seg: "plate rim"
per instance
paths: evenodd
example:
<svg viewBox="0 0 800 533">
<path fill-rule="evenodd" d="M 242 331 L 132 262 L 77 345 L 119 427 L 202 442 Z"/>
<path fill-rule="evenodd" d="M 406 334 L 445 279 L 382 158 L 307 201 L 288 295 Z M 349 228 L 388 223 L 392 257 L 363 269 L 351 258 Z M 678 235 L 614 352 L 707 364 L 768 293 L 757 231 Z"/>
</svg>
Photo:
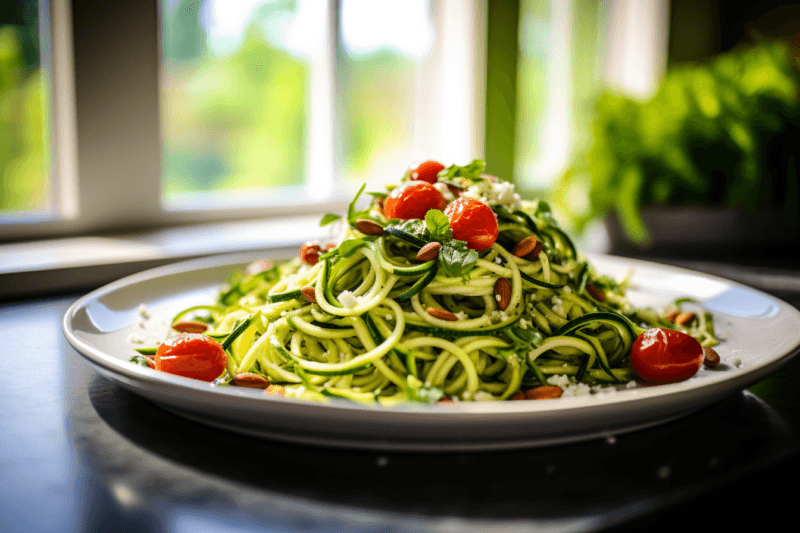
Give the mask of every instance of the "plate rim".
<svg viewBox="0 0 800 533">
<path fill-rule="evenodd" d="M 235 403 L 242 409 L 249 410 L 263 404 L 279 410 L 292 404 L 292 410 L 301 414 L 311 412 L 337 415 L 390 412 L 396 417 L 408 419 L 409 424 L 421 416 L 443 421 L 475 420 L 476 416 L 486 418 L 503 414 L 502 418 L 514 422 L 545 413 L 571 413 L 577 410 L 591 410 L 614 404 L 628 409 L 664 396 L 680 398 L 697 395 L 699 391 L 709 391 L 716 385 L 724 384 L 722 393 L 717 392 L 708 396 L 727 396 L 756 382 L 786 363 L 800 352 L 800 334 L 788 351 L 743 369 L 734 369 L 735 374 L 710 377 L 706 379 L 652 387 L 639 387 L 617 393 L 569 397 L 564 397 L 555 402 L 463 402 L 454 408 L 449 404 L 400 404 L 396 406 L 366 405 L 339 399 L 323 404 L 296 399 L 266 396 L 252 389 L 236 390 L 232 387 L 209 387 L 207 383 L 139 367 L 93 346 L 76 335 L 73 326 L 74 316 L 89 303 L 116 291 L 160 278 L 208 269 L 231 269 L 259 259 L 280 259 L 270 256 L 270 251 L 224 254 L 178 262 L 146 270 L 124 277 L 95 289 L 76 300 L 65 312 L 62 322 L 63 333 L 71 346 L 93 366 L 103 368 L 112 380 L 134 392 L 152 399 L 147 393 L 148 388 L 167 384 L 172 396 L 179 400 L 192 396 L 192 402 L 212 402 L 222 394 L 226 404 Z M 800 310 L 779 298 L 739 282 L 677 266 L 611 255 L 586 253 L 586 258 L 592 263 L 607 261 L 629 264 L 632 271 L 644 267 L 709 279 L 753 292 L 774 302 L 789 313 L 789 319 L 800 325 Z M 717 399 L 696 407 L 700 410 Z"/>
</svg>

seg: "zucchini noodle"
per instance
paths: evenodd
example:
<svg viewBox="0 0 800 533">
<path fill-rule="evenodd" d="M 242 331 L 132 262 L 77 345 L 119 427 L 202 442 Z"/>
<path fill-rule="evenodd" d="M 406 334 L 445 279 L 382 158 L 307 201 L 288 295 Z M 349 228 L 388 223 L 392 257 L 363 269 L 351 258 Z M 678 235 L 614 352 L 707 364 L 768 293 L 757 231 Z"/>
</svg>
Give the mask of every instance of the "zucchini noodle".
<svg viewBox="0 0 800 533">
<path fill-rule="evenodd" d="M 439 182 L 489 205 L 498 220 L 498 236 L 492 245 L 472 256 L 452 238 L 449 228 L 437 229 L 428 221 L 386 220 L 381 203 L 385 195 L 375 194 L 369 209 L 356 212 L 354 199 L 335 248 L 304 247 L 303 258 L 272 264 L 262 261 L 228 277 L 215 305 L 190 307 L 176 315 L 176 320 L 204 320 L 208 325 L 207 335 L 227 342 L 228 367 L 216 384 L 234 384 L 236 375 L 252 372 L 285 389 L 287 395 L 321 401 L 335 396 L 361 402 L 437 401 L 442 398 L 464 401 L 506 400 L 525 389 L 548 384 L 553 376 L 568 376 L 571 381 L 594 386 L 622 386 L 634 378 L 629 360 L 630 346 L 644 327 L 671 327 L 689 333 L 709 347 L 716 343 L 711 316 L 701 312 L 691 323 L 677 326 L 656 311 L 635 309 L 625 299 L 625 284 L 598 275 L 558 225 L 544 201 L 522 202 L 509 184 L 493 180 L 469 167 L 451 167 L 439 173 Z M 421 245 L 436 242 L 443 245 L 437 259 L 417 260 Z M 535 251 L 524 256 L 515 253 L 515 245 L 531 237 L 538 243 Z M 455 260 L 461 275 L 453 275 L 444 255 L 448 252 L 463 254 Z M 372 229 L 361 232 L 357 219 L 369 220 Z"/>
</svg>

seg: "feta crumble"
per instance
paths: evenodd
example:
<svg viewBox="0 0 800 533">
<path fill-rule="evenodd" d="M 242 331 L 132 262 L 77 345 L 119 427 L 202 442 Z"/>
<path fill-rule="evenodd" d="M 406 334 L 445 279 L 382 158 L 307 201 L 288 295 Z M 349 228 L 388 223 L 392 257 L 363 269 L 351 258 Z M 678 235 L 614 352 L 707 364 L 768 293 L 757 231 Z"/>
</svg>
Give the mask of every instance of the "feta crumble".
<svg viewBox="0 0 800 533">
<path fill-rule="evenodd" d="M 351 291 L 345 290 L 338 296 L 339 301 L 347 308 L 352 309 L 356 307 L 359 303 L 358 297 L 354 296 Z"/>
</svg>

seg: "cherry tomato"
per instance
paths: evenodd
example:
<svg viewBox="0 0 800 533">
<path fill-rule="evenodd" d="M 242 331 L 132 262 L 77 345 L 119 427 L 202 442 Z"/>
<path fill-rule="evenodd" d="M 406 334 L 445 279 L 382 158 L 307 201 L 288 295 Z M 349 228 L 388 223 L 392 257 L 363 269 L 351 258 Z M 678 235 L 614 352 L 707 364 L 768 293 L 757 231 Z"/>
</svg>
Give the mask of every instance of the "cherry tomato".
<svg viewBox="0 0 800 533">
<path fill-rule="evenodd" d="M 435 161 L 426 161 L 410 171 L 410 178 L 413 180 L 421 180 L 432 184 L 438 182 L 438 173 L 445 168 L 443 165 Z"/>
<path fill-rule="evenodd" d="M 320 245 L 311 243 L 307 243 L 302 245 L 300 255 L 301 260 L 310 266 L 316 265 L 319 260 L 320 255 L 322 250 Z"/>
<path fill-rule="evenodd" d="M 159 346 L 154 359 L 155 369 L 169 373 L 209 382 L 217 378 L 225 369 L 227 365 L 227 355 L 219 343 L 206 335 L 195 333 L 184 333 L 169 338 Z"/>
<path fill-rule="evenodd" d="M 477 200 L 461 197 L 449 204 L 444 213 L 449 219 L 454 238 L 467 242 L 469 248 L 478 251 L 486 250 L 494 243 L 498 235 L 498 226 L 497 219 L 493 211 L 485 204 Z"/>
<path fill-rule="evenodd" d="M 404 183 L 389 193 L 384 202 L 384 214 L 389 219 L 424 219 L 426 213 L 431 209 L 444 209 L 447 202 L 442 193 L 428 182 L 416 180 Z"/>
<path fill-rule="evenodd" d="M 704 358 L 703 348 L 697 340 L 687 334 L 674 330 L 658 328 L 653 328 L 645 331 L 635 340 L 631 349 L 631 361 L 634 371 L 644 380 L 651 383 L 671 383 L 687 380 L 696 374 L 703 364 Z"/>
</svg>

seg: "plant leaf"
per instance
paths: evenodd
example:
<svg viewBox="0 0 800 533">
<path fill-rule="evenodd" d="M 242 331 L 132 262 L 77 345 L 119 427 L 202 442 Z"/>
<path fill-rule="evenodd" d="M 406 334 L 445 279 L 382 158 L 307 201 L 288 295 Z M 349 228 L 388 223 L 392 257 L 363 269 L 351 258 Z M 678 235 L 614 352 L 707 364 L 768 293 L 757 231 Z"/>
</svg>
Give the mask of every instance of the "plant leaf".
<svg viewBox="0 0 800 533">
<path fill-rule="evenodd" d="M 475 159 L 469 164 L 464 166 L 452 165 L 441 171 L 438 175 L 441 178 L 447 178 L 462 177 L 474 180 L 479 180 L 483 179 L 480 175 L 484 173 L 485 167 L 485 161 L 479 159 Z"/>
<path fill-rule="evenodd" d="M 340 215 L 332 214 L 328 213 L 323 216 L 321 220 L 320 225 L 322 227 L 330 224 L 342 218 Z"/>
<path fill-rule="evenodd" d="M 465 278 L 475 265 L 479 256 L 477 251 L 469 249 L 466 242 L 457 240 L 452 240 L 446 244 L 441 249 L 438 257 L 439 265 L 447 276 L 454 277 L 461 277 Z"/>
<path fill-rule="evenodd" d="M 449 220 L 443 212 L 437 209 L 431 209 L 426 213 L 425 222 L 427 229 L 437 240 L 452 240 L 452 231 L 450 227 Z"/>
</svg>

